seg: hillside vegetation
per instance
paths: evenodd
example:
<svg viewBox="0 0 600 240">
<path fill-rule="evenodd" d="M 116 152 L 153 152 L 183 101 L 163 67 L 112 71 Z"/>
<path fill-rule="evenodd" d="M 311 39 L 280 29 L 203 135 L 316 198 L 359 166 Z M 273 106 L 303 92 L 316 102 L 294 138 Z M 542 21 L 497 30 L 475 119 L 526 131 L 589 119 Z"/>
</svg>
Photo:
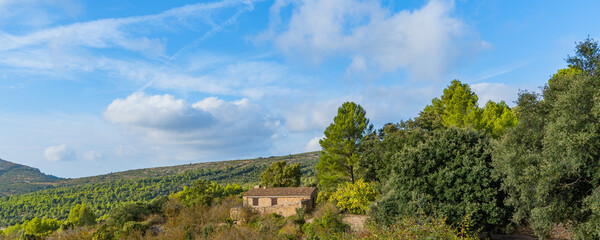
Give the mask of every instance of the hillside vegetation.
<svg viewBox="0 0 600 240">
<path fill-rule="evenodd" d="M 38 169 L 14 163 L 0 159 L 0 197 L 15 195 L 26 193 L 54 187 L 61 179 L 54 176 L 43 174 Z"/>
<path fill-rule="evenodd" d="M 247 188 L 260 182 L 260 175 L 272 162 L 283 161 L 300 164 L 304 183 L 309 183 L 314 173 L 314 169 L 320 153 L 313 152 L 300 154 L 276 157 L 229 161 L 192 164 L 168 167 L 141 169 L 83 178 L 61 180 L 57 180 L 52 188 L 25 194 L 9 196 L 0 198 L 0 226 L 7 226 L 26 221 L 35 217 L 43 217 L 61 219 L 66 219 L 70 209 L 78 204 L 84 203 L 92 208 L 93 212 L 98 216 L 103 216 L 115 207 L 125 202 L 148 201 L 160 196 L 167 196 L 172 193 L 180 191 L 186 186 L 190 186 L 198 179 L 214 181 L 223 184 L 238 184 Z"/>
</svg>

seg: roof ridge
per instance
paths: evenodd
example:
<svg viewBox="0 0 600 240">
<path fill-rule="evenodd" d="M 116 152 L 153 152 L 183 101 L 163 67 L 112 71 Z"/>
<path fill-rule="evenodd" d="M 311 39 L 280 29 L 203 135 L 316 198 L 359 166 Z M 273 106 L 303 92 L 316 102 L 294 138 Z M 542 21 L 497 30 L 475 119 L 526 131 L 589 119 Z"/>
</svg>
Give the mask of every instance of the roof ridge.
<svg viewBox="0 0 600 240">
<path fill-rule="evenodd" d="M 243 196 L 310 196 L 316 191 L 316 187 L 277 187 L 273 188 L 253 188 L 248 190 Z"/>
</svg>

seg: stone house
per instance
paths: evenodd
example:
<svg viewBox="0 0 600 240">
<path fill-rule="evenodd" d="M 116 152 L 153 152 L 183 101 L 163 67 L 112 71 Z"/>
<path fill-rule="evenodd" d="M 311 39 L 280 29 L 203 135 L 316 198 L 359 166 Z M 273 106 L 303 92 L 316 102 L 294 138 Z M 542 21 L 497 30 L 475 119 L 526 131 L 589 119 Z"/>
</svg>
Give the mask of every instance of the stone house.
<svg viewBox="0 0 600 240">
<path fill-rule="evenodd" d="M 314 208 L 316 203 L 316 198 L 317 192 L 315 187 L 288 187 L 266 188 L 260 188 L 258 186 L 247 191 L 243 196 L 243 205 L 250 207 L 258 213 L 261 214 L 266 214 L 275 213 L 286 217 L 297 214 L 295 209 L 304 207 L 308 211 Z"/>
</svg>

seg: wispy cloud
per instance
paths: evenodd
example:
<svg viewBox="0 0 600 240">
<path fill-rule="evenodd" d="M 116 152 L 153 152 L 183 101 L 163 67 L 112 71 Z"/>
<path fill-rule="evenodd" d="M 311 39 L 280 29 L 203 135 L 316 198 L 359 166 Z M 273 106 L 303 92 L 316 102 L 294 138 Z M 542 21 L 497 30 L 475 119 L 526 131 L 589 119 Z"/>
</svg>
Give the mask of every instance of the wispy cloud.
<svg viewBox="0 0 600 240">
<path fill-rule="evenodd" d="M 7 28 L 14 31 L 21 31 L 23 28 L 28 29 L 36 29 L 49 26 L 61 20 L 77 17 L 83 12 L 83 7 L 78 1 L 72 0 L 0 0 L 0 27 Z"/>
<path fill-rule="evenodd" d="M 37 28 L 12 34 L 3 29 L 0 33 L 0 53 L 3 57 L 0 61 L 0 65 L 14 69 L 19 69 L 23 73 L 29 70 L 32 75 L 53 75 L 63 79 L 73 73 L 100 71 L 107 71 L 111 73 L 122 73 L 126 71 L 124 67 L 117 65 L 124 62 L 133 69 L 142 68 L 161 70 L 175 58 L 191 50 L 197 41 L 209 38 L 230 25 L 235 23 L 241 14 L 252 11 L 254 1 L 246 0 L 225 0 L 216 2 L 194 4 L 171 9 L 154 15 L 135 16 L 122 18 L 110 18 L 51 27 Z M 156 36 L 155 32 L 176 32 L 181 29 L 196 31 L 203 30 L 194 43 L 184 46 L 172 56 L 168 56 L 166 49 L 167 40 Z M 100 54 L 98 51 L 109 49 L 120 50 L 117 52 Z M 153 85 L 153 79 L 146 79 L 145 85 Z M 234 11 L 231 15 L 216 13 Z"/>
<path fill-rule="evenodd" d="M 244 9 L 239 11 L 222 23 L 215 26 L 204 34 L 202 38 L 209 37 L 216 32 L 220 31 L 223 27 L 235 22 L 241 13 L 252 10 L 252 1 L 247 0 L 243 1 L 226 0 L 218 2 L 194 4 L 172 9 L 155 15 L 151 15 L 122 18 L 113 18 L 73 24 L 45 29 L 22 35 L 13 35 L 6 33 L 0 33 L 0 50 L 5 51 L 34 45 L 47 44 L 66 46 L 80 46 L 94 48 L 104 48 L 117 47 L 134 51 L 156 51 L 155 48 L 164 49 L 159 39 L 153 39 L 146 37 L 136 37 L 131 32 L 141 25 L 145 27 L 163 28 L 172 28 L 171 24 L 178 26 L 194 27 L 195 23 L 199 21 L 209 25 L 214 24 L 210 17 L 212 12 L 218 9 L 240 6 Z M 164 54 L 161 50 L 157 54 Z"/>
<path fill-rule="evenodd" d="M 531 64 L 533 62 L 531 61 L 526 61 L 503 68 L 493 70 L 480 77 L 478 80 L 479 81 L 487 80 L 493 78 L 509 73 L 527 66 Z"/>
</svg>

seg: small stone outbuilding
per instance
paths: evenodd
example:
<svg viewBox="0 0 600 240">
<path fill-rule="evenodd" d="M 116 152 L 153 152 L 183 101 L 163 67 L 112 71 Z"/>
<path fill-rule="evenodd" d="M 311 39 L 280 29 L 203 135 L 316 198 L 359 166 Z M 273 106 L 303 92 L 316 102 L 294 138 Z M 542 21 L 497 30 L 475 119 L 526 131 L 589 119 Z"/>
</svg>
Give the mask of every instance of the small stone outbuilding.
<svg viewBox="0 0 600 240">
<path fill-rule="evenodd" d="M 276 213 L 283 216 L 290 216 L 296 214 L 296 208 L 304 208 L 308 211 L 315 207 L 317 191 L 315 187 L 289 187 L 267 188 L 262 188 L 256 187 L 247 191 L 243 196 L 243 205 L 251 208 L 260 214 L 265 214 Z"/>
</svg>

